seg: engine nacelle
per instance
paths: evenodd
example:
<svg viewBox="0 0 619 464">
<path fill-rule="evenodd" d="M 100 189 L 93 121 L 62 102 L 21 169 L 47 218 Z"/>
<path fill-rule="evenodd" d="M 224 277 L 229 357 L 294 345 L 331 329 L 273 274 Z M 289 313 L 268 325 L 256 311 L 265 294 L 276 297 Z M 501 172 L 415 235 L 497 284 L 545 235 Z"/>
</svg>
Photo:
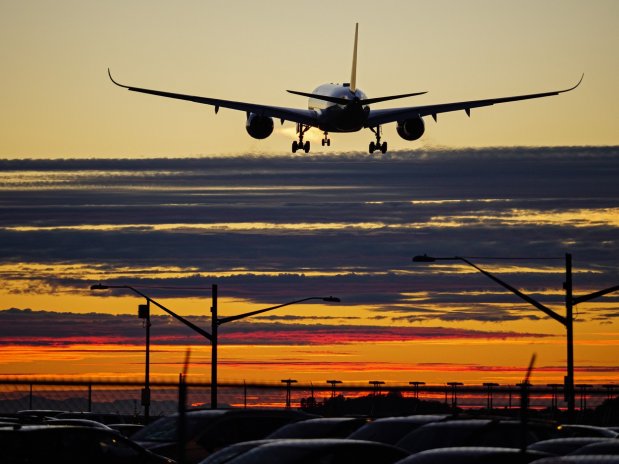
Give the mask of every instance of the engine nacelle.
<svg viewBox="0 0 619 464">
<path fill-rule="evenodd" d="M 420 138 L 423 134 L 425 130 L 425 126 L 422 118 L 419 117 L 414 118 L 402 121 L 398 121 L 397 126 L 397 133 L 404 139 L 410 141 L 416 140 Z"/>
<path fill-rule="evenodd" d="M 272 118 L 258 115 L 250 112 L 246 124 L 246 130 L 250 136 L 256 139 L 264 139 L 268 137 L 272 134 L 274 127 L 274 123 Z"/>
</svg>

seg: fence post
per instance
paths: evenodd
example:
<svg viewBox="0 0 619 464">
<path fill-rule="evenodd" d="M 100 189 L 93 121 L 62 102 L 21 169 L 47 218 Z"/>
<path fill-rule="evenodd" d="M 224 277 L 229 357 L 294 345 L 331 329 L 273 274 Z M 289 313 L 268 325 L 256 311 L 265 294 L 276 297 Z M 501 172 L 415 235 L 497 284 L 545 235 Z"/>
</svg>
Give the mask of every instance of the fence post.
<svg viewBox="0 0 619 464">
<path fill-rule="evenodd" d="M 88 383 L 88 412 L 92 412 L 92 383 Z"/>
<path fill-rule="evenodd" d="M 33 384 L 31 383 L 29 387 L 29 408 L 27 409 L 33 409 Z"/>
</svg>

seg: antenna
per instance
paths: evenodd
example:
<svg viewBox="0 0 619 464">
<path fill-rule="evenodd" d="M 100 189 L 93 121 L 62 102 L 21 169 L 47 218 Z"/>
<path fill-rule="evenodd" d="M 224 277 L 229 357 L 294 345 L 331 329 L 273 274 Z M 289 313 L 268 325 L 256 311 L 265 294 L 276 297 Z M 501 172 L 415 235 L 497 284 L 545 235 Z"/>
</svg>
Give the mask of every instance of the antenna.
<svg viewBox="0 0 619 464">
<path fill-rule="evenodd" d="M 356 80 L 357 58 L 357 54 L 358 32 L 358 23 L 356 23 L 355 30 L 355 36 L 354 43 L 353 56 L 351 76 L 350 85 L 349 89 L 353 94 L 356 90 Z"/>
</svg>

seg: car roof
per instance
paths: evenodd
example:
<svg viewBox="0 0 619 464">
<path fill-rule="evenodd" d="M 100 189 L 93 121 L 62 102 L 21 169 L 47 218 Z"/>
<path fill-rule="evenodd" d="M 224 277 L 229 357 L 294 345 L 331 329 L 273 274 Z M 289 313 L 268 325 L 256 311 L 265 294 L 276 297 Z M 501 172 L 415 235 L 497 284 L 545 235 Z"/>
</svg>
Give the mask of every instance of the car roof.
<svg viewBox="0 0 619 464">
<path fill-rule="evenodd" d="M 547 452 L 554 454 L 567 454 L 576 450 L 579 448 L 592 443 L 603 442 L 609 440 L 614 440 L 613 438 L 603 437 L 566 437 L 564 438 L 557 438 L 539 441 L 528 446 L 527 449 L 537 450 Z"/>
<path fill-rule="evenodd" d="M 522 450 L 517 448 L 493 447 L 473 447 L 459 447 L 439 448 L 421 451 L 401 460 L 396 464 L 423 464 L 446 463 L 452 463 L 465 464 L 478 462 L 479 458 L 486 457 L 491 457 L 503 459 L 510 456 L 523 456 Z M 527 451 L 525 456 L 517 462 L 526 462 L 535 460 L 549 455 L 548 454 L 535 451 Z"/>
<path fill-rule="evenodd" d="M 605 440 L 588 444 L 576 450 L 571 453 L 573 455 L 583 455 L 612 454 L 619 455 L 619 440 Z"/>
<path fill-rule="evenodd" d="M 324 417 L 322 418 L 312 418 L 285 424 L 271 433 L 267 438 L 308 438 L 333 437 L 333 434 L 339 435 L 343 437 L 351 433 L 359 427 L 366 423 L 365 419 L 349 417 Z"/>
<path fill-rule="evenodd" d="M 394 446 L 381 443 L 367 441 L 346 439 L 286 439 L 284 440 L 275 440 L 256 447 L 231 460 L 229 464 L 244 464 L 268 462 L 285 462 L 296 463 L 299 458 L 305 460 L 320 452 L 341 451 L 352 450 L 360 448 L 369 452 L 373 451 L 384 459 L 393 458 L 390 462 L 395 462 L 407 456 L 408 452 Z"/>
</svg>

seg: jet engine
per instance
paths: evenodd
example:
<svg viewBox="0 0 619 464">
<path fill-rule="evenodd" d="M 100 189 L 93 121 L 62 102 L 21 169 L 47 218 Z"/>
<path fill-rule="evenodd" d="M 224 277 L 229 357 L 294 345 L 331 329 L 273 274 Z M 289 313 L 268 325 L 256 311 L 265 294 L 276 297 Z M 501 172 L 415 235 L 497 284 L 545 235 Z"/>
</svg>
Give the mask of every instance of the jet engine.
<svg viewBox="0 0 619 464">
<path fill-rule="evenodd" d="M 246 130 L 250 136 L 256 139 L 264 139 L 268 137 L 272 134 L 274 127 L 273 119 L 269 117 L 261 116 L 254 113 L 250 113 L 247 120 L 246 125 Z"/>
<path fill-rule="evenodd" d="M 404 139 L 410 141 L 416 140 L 420 138 L 423 134 L 425 130 L 423 119 L 419 117 L 414 118 L 402 121 L 398 121 L 397 126 L 397 133 Z"/>
</svg>

